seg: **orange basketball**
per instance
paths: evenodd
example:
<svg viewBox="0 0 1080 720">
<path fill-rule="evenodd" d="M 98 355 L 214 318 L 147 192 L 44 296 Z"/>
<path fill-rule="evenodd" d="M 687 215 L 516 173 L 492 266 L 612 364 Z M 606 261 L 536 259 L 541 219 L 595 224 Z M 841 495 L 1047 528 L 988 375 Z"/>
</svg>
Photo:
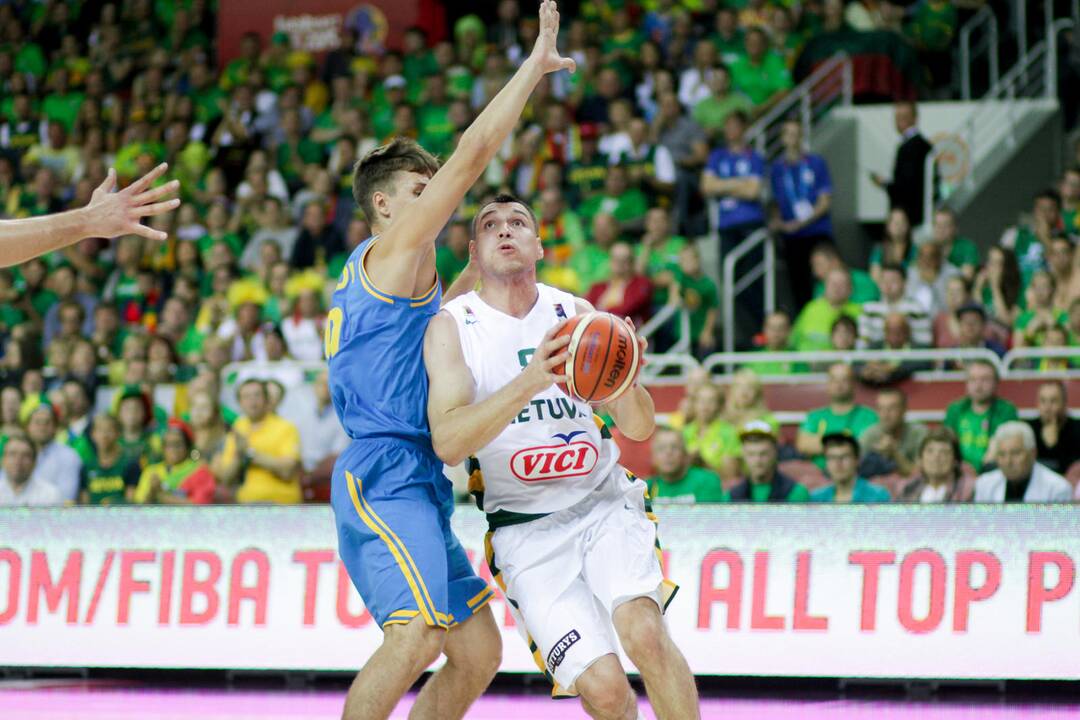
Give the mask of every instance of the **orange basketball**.
<svg viewBox="0 0 1080 720">
<path fill-rule="evenodd" d="M 630 327 L 624 320 L 606 312 L 590 312 L 570 319 L 555 337 L 568 335 L 572 338 L 566 350 L 570 355 L 565 367 L 555 367 L 554 373 L 568 375 L 568 383 L 558 385 L 568 395 L 592 404 L 600 404 L 618 399 L 631 385 L 637 374 L 641 359 L 639 345 Z"/>
</svg>

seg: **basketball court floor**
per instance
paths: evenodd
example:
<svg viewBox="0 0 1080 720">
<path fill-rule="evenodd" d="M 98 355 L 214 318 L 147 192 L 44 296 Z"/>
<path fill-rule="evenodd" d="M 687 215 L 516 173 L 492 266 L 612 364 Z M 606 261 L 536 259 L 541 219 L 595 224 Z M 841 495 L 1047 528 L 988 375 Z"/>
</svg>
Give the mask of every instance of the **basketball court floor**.
<svg viewBox="0 0 1080 720">
<path fill-rule="evenodd" d="M 144 720 L 149 717 L 158 720 L 338 720 L 342 707 L 343 691 L 288 691 L 205 689 L 163 689 L 116 682 L 14 682 L 0 682 L 0 718 L 7 720 Z M 1013 720 L 1037 718 L 1051 720 L 1080 718 L 1080 705 L 1005 702 L 989 694 L 985 699 L 959 702 L 850 699 L 838 698 L 809 700 L 789 699 L 705 698 L 702 703 L 702 717 L 711 720 L 920 720 L 931 717 L 946 720 Z M 483 697 L 466 716 L 471 720 L 538 720 L 556 717 L 560 720 L 587 720 L 577 701 L 553 701 L 543 696 L 501 692 Z M 394 713 L 394 720 L 406 720 L 413 696 L 408 697 Z M 643 706 L 645 716 L 652 719 L 651 710 Z"/>
</svg>

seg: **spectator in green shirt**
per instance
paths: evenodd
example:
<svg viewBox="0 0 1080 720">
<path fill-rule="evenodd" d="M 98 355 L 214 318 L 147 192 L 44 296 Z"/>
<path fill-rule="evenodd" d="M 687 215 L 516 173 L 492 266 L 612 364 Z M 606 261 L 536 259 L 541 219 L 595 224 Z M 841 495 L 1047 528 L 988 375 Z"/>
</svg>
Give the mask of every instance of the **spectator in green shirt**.
<svg viewBox="0 0 1080 720">
<path fill-rule="evenodd" d="M 973 280 L 980 264 L 979 252 L 975 242 L 966 237 L 958 235 L 956 215 L 952 209 L 947 207 L 941 207 L 935 210 L 933 221 L 933 240 L 941 245 L 947 262 L 959 270 L 969 282 Z"/>
<path fill-rule="evenodd" d="M 746 55 L 734 61 L 731 66 L 732 79 L 735 87 L 742 92 L 757 106 L 767 106 L 792 87 L 792 79 L 783 59 L 779 54 L 768 49 L 768 37 L 761 28 L 752 28 L 746 31 L 745 43 Z"/>
<path fill-rule="evenodd" d="M 763 420 L 754 420 L 745 424 L 740 431 L 739 436 L 742 446 L 745 478 L 731 489 L 730 498 L 737 502 L 807 502 L 810 496 L 807 488 L 778 470 L 778 452 L 776 432 L 770 424 Z"/>
<path fill-rule="evenodd" d="M 790 317 L 786 312 L 779 310 L 768 315 L 763 324 L 762 336 L 765 343 L 758 349 L 762 352 L 771 353 L 791 352 L 792 348 L 790 344 L 791 332 L 791 322 Z M 745 366 L 761 376 L 780 375 L 786 375 L 807 371 L 806 366 L 802 363 L 787 361 L 763 361 L 746 362 Z"/>
<path fill-rule="evenodd" d="M 580 205 L 578 212 L 584 221 L 589 222 L 599 213 L 607 213 L 613 216 L 618 223 L 621 232 L 641 231 L 649 205 L 646 197 L 640 189 L 630 187 L 627 169 L 619 164 L 608 167 L 603 192 L 588 199 Z"/>
<path fill-rule="evenodd" d="M 702 272 L 700 253 L 695 244 L 686 244 L 679 253 L 678 265 L 673 269 L 673 284 L 671 288 L 678 302 L 689 314 L 690 345 L 695 355 L 702 358 L 714 351 L 717 346 L 715 334 L 718 317 L 719 298 L 716 284 Z"/>
<path fill-rule="evenodd" d="M 723 5 L 718 10 L 715 17 L 715 32 L 707 37 L 715 46 L 723 62 L 729 66 L 745 55 L 745 41 L 742 30 L 738 24 L 738 18 L 734 7 Z"/>
<path fill-rule="evenodd" d="M 745 476 L 740 484 L 731 488 L 731 500 L 735 502 L 779 502 L 800 503 L 810 501 L 810 493 L 805 487 L 779 471 L 777 444 L 777 431 L 765 420 L 753 420 L 743 425 L 739 435 L 743 450 L 743 464 Z"/>
<path fill-rule="evenodd" d="M 824 296 L 813 300 L 804 307 L 796 320 L 793 330 L 793 347 L 799 351 L 831 350 L 830 337 L 833 325 L 840 316 L 858 317 L 861 312 L 861 306 L 850 300 L 852 291 L 851 276 L 846 269 L 833 269 L 827 276 Z"/>
<path fill-rule="evenodd" d="M 446 243 L 438 248 L 436 252 L 436 261 L 437 273 L 444 291 L 448 288 L 469 263 L 469 224 L 463 220 L 456 220 L 450 225 L 447 235 Z"/>
<path fill-rule="evenodd" d="M 832 483 L 815 491 L 811 496 L 811 500 L 815 502 L 848 503 L 866 503 L 889 502 L 891 498 L 888 490 L 857 476 L 857 470 L 859 458 L 857 441 L 853 435 L 845 432 L 830 432 L 821 439 L 826 460 L 825 467 Z"/>
<path fill-rule="evenodd" d="M 813 298 L 820 298 L 824 293 L 825 279 L 830 271 L 837 268 L 847 270 L 851 276 L 852 286 L 851 302 L 861 304 L 879 299 L 879 293 L 877 285 L 869 273 L 859 269 L 849 267 L 841 257 L 836 247 L 830 243 L 821 243 L 815 247 L 810 256 L 810 269 L 815 279 Z"/>
<path fill-rule="evenodd" d="M 699 461 L 707 467 L 720 473 L 721 477 L 727 481 L 733 481 L 740 473 L 739 460 L 741 453 L 741 448 L 736 427 L 722 418 L 723 396 L 721 388 L 710 382 L 702 385 L 696 390 L 692 400 L 694 419 L 683 428 L 683 435 L 688 451 Z"/>
<path fill-rule="evenodd" d="M 849 364 L 841 362 L 829 367 L 826 389 L 829 400 L 828 406 L 810 411 L 799 429 L 796 441 L 798 451 L 815 462 L 819 468 L 825 469 L 823 438 L 827 435 L 847 432 L 855 441 L 863 432 L 878 421 L 876 413 L 869 408 L 855 403 L 855 373 Z"/>
<path fill-rule="evenodd" d="M 710 136 L 718 137 L 728 116 L 737 109 L 751 114 L 754 105 L 744 93 L 732 89 L 731 73 L 727 65 L 719 64 L 714 66 L 708 81 L 711 94 L 694 105 L 691 116 Z"/>
<path fill-rule="evenodd" d="M 993 460 L 994 450 L 990 441 L 999 426 L 1006 422 L 1018 419 L 1017 409 L 1012 403 L 997 396 L 998 376 L 996 366 L 984 360 L 973 360 L 966 365 L 966 396 L 950 404 L 947 409 L 944 424 L 957 435 L 960 445 L 962 459 L 978 471 Z"/>
<path fill-rule="evenodd" d="M 140 469 L 138 463 L 130 460 L 120 444 L 120 423 L 113 415 L 102 413 L 95 416 L 92 422 L 90 434 L 91 443 L 88 454 L 83 457 L 84 462 L 81 475 L 80 503 L 96 505 L 125 504 L 131 500 L 137 483 Z"/>
<path fill-rule="evenodd" d="M 619 239 L 619 227 L 615 217 L 606 213 L 599 213 L 593 218 L 591 226 L 592 231 L 590 240 L 579 252 L 575 252 L 570 258 L 569 266 L 573 271 L 579 284 L 576 290 L 566 288 L 570 291 L 581 295 L 594 285 L 607 279 L 610 275 L 610 249 Z"/>
<path fill-rule="evenodd" d="M 658 503 L 687 503 L 726 502 L 728 497 L 722 486 L 720 477 L 711 470 L 693 466 L 682 435 L 671 427 L 661 427 L 656 430 L 652 440 L 652 461 L 655 474 L 647 480 L 649 497 Z"/>
</svg>

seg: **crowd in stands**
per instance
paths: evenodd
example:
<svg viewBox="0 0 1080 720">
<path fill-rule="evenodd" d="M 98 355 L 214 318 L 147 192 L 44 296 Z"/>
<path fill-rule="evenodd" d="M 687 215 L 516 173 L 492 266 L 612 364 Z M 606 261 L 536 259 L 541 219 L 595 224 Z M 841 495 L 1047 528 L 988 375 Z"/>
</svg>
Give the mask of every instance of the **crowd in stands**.
<svg viewBox="0 0 1080 720">
<path fill-rule="evenodd" d="M 532 46 L 537 20 L 506 0 L 492 23 L 470 14 L 455 21 L 446 40 L 431 41 L 419 27 L 405 32 L 403 52 L 365 53 L 352 31 L 323 59 L 293 47 L 288 34 L 244 36 L 239 56 L 219 65 L 212 2 L 0 3 L 0 217 L 27 217 L 82 206 L 113 166 L 124 185 L 166 159 L 185 204 L 152 220 L 169 238 L 159 245 L 136 236 L 94 239 L 0 273 L 0 504 L 294 502 L 321 498 L 334 457 L 348 441 L 336 420 L 322 373 L 286 361 L 321 361 L 327 300 L 349 253 L 371 233 L 350 193 L 355 160 L 391 136 L 410 136 L 443 158 Z M 765 351 L 982 347 L 1001 354 L 1008 347 L 1069 347 L 1080 339 L 1080 255 L 1074 246 L 1080 207 L 1080 169 L 1067 169 L 1057 188 L 1036 195 L 1029 220 L 1007 231 L 986 254 L 960 232 L 949 208 L 936 210 L 930 235 L 916 241 L 905 178 L 879 179 L 895 203 L 867 269 L 850 266 L 836 249 L 830 216 L 833 187 L 825 160 L 806 151 L 798 121 L 783 125 L 783 155 L 765 159 L 747 144 L 747 128 L 791 89 L 801 62 L 828 36 L 883 32 L 924 60 L 926 90 L 947 93 L 947 71 L 938 60 L 952 41 L 958 10 L 950 0 L 921 0 L 905 14 L 889 3 L 692 2 L 658 0 L 645 4 L 586 2 L 565 22 L 561 47 L 577 61 L 578 73 L 549 76 L 538 86 L 513 137 L 464 201 L 436 251 L 440 279 L 448 285 L 468 261 L 469 221 L 483 199 L 506 188 L 535 205 L 545 255 L 539 279 L 589 298 L 598 308 L 633 317 L 639 327 L 665 305 L 685 310 L 687 323 L 664 326 L 654 338 L 654 350 L 682 343 L 701 359 L 718 348 L 721 293 L 695 239 L 716 227 L 722 254 L 761 227 L 774 233 L 789 271 L 791 304 L 768 316 L 750 307 L 763 332 L 748 342 Z M 792 447 L 779 443 L 780 427 L 763 403 L 759 376 L 826 371 L 814 362 L 750 362 L 725 390 L 698 378 L 674 427 L 656 435 L 657 492 L 710 500 L 817 499 L 777 468 L 782 455 L 799 451 L 834 478 L 830 501 L 884 497 L 862 478 L 898 474 L 914 484 L 888 491 L 897 499 L 970 498 L 970 484 L 941 491 L 944 446 L 975 470 L 996 461 L 1013 497 L 1011 465 L 998 456 L 1010 442 L 990 442 L 1016 415 L 985 394 L 980 366 L 969 366 L 969 403 L 948 413 L 954 439 L 903 424 L 902 397 L 886 390 L 925 366 L 899 359 L 828 368 L 830 405 L 809 415 Z M 1043 416 L 1033 432 L 1041 463 L 1065 473 L 1076 429 L 1059 414 Z M 856 382 L 884 388 L 877 412 L 852 404 Z M 900 102 L 896 128 L 905 139 L 917 134 L 917 108 Z M 262 363 L 248 375 L 226 377 L 225 367 L 244 360 Z M 1037 361 L 1040 370 L 1074 367 L 1071 357 Z"/>
</svg>

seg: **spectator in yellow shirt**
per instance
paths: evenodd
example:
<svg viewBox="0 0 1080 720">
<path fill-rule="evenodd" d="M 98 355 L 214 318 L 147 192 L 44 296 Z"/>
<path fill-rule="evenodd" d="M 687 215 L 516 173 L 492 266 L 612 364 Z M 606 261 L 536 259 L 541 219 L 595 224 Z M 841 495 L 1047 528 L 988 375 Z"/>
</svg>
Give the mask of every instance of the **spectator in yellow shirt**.
<svg viewBox="0 0 1080 720">
<path fill-rule="evenodd" d="M 301 464 L 299 432 L 295 425 L 271 412 L 266 384 L 262 380 L 250 379 L 243 382 L 238 389 L 238 401 L 243 414 L 234 424 L 231 432 L 227 435 L 222 453 L 215 461 L 214 474 L 219 480 L 236 488 L 235 500 L 241 503 L 298 503 L 303 500 L 299 481 Z"/>
</svg>

